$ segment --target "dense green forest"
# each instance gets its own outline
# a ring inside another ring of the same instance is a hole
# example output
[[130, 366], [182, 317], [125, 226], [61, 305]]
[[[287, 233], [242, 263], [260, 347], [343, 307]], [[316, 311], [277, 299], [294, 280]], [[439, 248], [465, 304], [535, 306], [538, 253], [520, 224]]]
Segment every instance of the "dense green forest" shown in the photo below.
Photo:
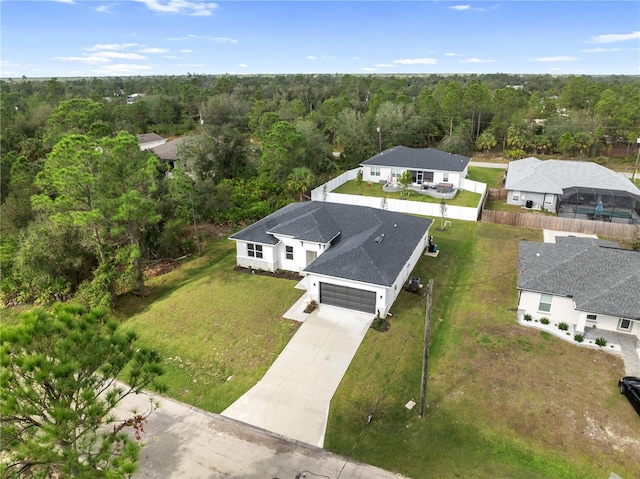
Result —
[[[0, 81], [1, 217], [2, 239], [0, 255], [2, 305], [44, 304], [73, 297], [87, 306], [111, 306], [118, 293], [144, 293], [144, 268], [150, 262], [199, 252], [198, 223], [237, 224], [258, 219], [289, 202], [304, 198], [310, 189], [338, 173], [354, 167], [382, 149], [394, 146], [432, 147], [469, 156], [477, 152], [494, 152], [509, 159], [530, 155], [579, 159], [603, 162], [615, 155], [632, 160], [640, 130], [640, 80], [631, 76], [597, 77], [495, 74], [462, 76], [452, 75], [329, 75], [125, 77], [62, 79], [8, 79]], [[178, 149], [183, 163], [172, 170], [149, 151], [140, 151], [136, 134], [153, 132], [168, 138], [187, 137]]]

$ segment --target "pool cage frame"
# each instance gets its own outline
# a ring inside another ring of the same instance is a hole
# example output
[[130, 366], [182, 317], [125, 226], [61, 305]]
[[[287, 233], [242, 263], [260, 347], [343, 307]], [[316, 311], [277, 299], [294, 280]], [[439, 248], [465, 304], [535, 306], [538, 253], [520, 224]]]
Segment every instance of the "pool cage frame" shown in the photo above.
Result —
[[560, 217], [570, 217], [578, 219], [585, 219], [606, 221], [631, 224], [640, 224], [640, 195], [628, 191], [599, 188], [575, 186], [563, 189], [563, 193], [557, 197], [556, 208], [556, 215]]

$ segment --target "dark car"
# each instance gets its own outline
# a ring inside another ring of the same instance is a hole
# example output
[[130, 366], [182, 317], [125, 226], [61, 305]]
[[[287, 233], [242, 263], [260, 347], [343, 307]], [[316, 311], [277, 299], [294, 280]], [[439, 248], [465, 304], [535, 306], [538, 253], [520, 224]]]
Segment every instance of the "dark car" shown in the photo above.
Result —
[[638, 414], [640, 415], [640, 378], [638, 377], [627, 376], [622, 378], [621, 378], [618, 384], [620, 391], [620, 393], [625, 395], [632, 404]]

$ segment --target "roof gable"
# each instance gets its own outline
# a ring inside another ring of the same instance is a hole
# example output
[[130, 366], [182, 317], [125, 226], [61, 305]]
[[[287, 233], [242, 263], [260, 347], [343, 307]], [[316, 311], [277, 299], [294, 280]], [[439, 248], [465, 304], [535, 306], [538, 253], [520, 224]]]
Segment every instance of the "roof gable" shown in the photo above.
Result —
[[290, 204], [230, 237], [232, 239], [273, 245], [280, 241], [274, 235], [283, 235], [306, 241], [331, 243], [331, 247], [318, 256], [304, 271], [319, 274], [368, 283], [391, 286], [427, 232], [432, 223], [429, 219], [367, 207], [312, 201]]
[[573, 298], [577, 309], [587, 311], [632, 319], [640, 319], [640, 252], [620, 249], [616, 244], [590, 238], [563, 237], [557, 239], [557, 244], [520, 241], [518, 276], [518, 289], [535, 291]]
[[460, 155], [448, 153], [443, 151], [431, 148], [426, 148], [420, 149], [401, 146], [397, 146], [386, 150], [360, 164], [363, 166], [382, 166], [399, 168], [461, 172], [466, 169], [471, 158]]

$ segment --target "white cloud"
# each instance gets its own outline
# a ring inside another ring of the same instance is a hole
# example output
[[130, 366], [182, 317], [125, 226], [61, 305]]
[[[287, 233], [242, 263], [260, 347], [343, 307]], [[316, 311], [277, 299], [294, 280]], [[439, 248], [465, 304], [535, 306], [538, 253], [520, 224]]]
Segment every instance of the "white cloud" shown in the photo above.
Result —
[[102, 5], [95, 7], [95, 9], [94, 10], [99, 13], [111, 13], [111, 5]]
[[315, 60], [318, 58], [315, 56], [309, 55], [305, 57], [306, 59], [311, 60]]
[[91, 64], [96, 63], [109, 63], [111, 60], [102, 56], [94, 55], [88, 55], [84, 56], [80, 56], [60, 57], [54, 57], [51, 59], [62, 61], [70, 61], [87, 63]]
[[151, 10], [159, 13], [178, 14], [182, 14], [192, 16], [208, 16], [212, 15], [214, 10], [219, 6], [215, 3], [209, 2], [199, 2], [184, 0], [134, 0], [144, 4]]
[[555, 62], [570, 61], [574, 61], [578, 59], [577, 57], [565, 56], [553, 56], [551, 57], [541, 57], [534, 59], [534, 61], [541, 62]]
[[121, 43], [117, 44], [97, 44], [90, 47], [83, 48], [87, 51], [95, 51], [114, 50], [118, 51], [119, 50], [123, 50], [138, 46], [140, 44], [134, 43]]
[[168, 49], [160, 48], [148, 47], [147, 47], [137, 50], [141, 53], [157, 54], [166, 53], [170, 51]]
[[96, 52], [93, 56], [101, 58], [112, 59], [140, 60], [146, 59], [146, 57], [137, 53], [127, 53], [121, 52], [107, 51], [105, 52]]
[[404, 59], [394, 60], [393, 63], [403, 64], [405, 65], [424, 64], [428, 64], [430, 65], [437, 64], [437, 60], [432, 58], [416, 58], [412, 59]]
[[489, 59], [469, 58], [470, 59], [460, 60], [457, 62], [461, 63], [491, 63], [496, 61], [497, 60]]
[[365, 67], [360, 70], [370, 72], [376, 71], [376, 69], [374, 68], [369, 67]]
[[636, 40], [640, 40], [640, 31], [636, 31], [631, 33], [625, 34], [608, 34], [598, 35], [593, 37], [588, 41], [591, 43], [611, 43], [623, 41]]
[[166, 40], [172, 41], [195, 40], [204, 40], [211, 41], [219, 43], [238, 43], [237, 39], [226, 37], [211, 37], [190, 34], [180, 37], [171, 37]]
[[450, 57], [465, 56], [462, 54], [455, 53], [449, 52], [444, 54], [446, 55], [444, 56]]
[[591, 53], [597, 53], [610, 52], [621, 51], [624, 49], [618, 48], [607, 48], [597, 47], [599, 48], [585, 49], [581, 50], [582, 52]]
[[470, 5], [454, 5], [456, 6], [451, 6], [448, 8], [454, 10], [459, 11], [464, 11], [472, 9]]
[[244, 68], [248, 68], [248, 65], [243, 63], [244, 64], [238, 64], [237, 67]]
[[180, 49], [180, 53], [192, 53], [192, 50], [188, 49]]

